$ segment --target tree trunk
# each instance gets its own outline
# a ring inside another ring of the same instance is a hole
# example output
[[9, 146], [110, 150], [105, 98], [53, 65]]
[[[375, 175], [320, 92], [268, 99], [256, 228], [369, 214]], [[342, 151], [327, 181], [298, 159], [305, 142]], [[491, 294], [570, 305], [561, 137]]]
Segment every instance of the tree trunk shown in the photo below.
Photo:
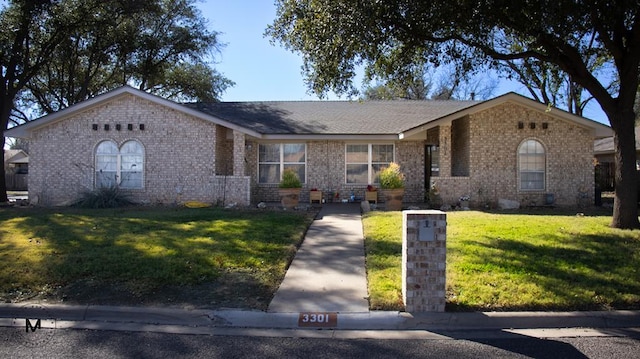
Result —
[[6, 140], [4, 136], [4, 130], [6, 129], [9, 122], [9, 117], [11, 112], [11, 108], [10, 104], [13, 102], [2, 99], [0, 102], [0, 123], [2, 134], [2, 139], [0, 143], [2, 146], [2, 157], [3, 168], [0, 175], [0, 203], [4, 202], [8, 202], [7, 192], [6, 179], [4, 164], [4, 147]]
[[[638, 219], [638, 176], [636, 168], [635, 127], [635, 116], [633, 112], [620, 115], [619, 121], [612, 121], [612, 126], [615, 122], [614, 133], [615, 165], [615, 192], [613, 214], [612, 227], [624, 229], [635, 229], [640, 228], [640, 223]], [[620, 118], [623, 116], [629, 118]]]

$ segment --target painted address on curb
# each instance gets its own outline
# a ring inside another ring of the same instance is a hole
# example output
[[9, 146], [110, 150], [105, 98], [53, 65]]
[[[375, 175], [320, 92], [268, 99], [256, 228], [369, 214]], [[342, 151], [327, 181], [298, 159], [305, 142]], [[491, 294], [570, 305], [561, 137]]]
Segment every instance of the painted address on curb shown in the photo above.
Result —
[[337, 327], [338, 313], [334, 312], [299, 312], [298, 327]]

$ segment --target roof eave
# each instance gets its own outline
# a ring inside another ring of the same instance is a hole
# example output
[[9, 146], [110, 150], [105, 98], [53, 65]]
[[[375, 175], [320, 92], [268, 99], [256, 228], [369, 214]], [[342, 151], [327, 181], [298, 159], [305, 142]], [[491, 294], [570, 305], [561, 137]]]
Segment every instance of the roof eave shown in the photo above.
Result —
[[265, 134], [260, 137], [261, 140], [273, 140], [294, 141], [298, 140], [311, 141], [335, 140], [354, 141], [362, 140], [363, 141], [397, 141], [400, 137], [396, 134]]

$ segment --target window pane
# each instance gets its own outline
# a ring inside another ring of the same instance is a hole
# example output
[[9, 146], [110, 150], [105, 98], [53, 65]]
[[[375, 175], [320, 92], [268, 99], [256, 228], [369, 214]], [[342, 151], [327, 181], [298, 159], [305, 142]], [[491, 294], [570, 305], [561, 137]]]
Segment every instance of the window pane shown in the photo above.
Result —
[[430, 163], [431, 169], [431, 174], [434, 178], [435, 177], [439, 176], [439, 147], [437, 146], [431, 146], [431, 153], [430, 151], [431, 157], [431, 165]]
[[530, 190], [544, 190], [544, 173], [538, 172], [521, 172], [521, 189]]
[[283, 147], [284, 162], [305, 162], [305, 144], [284, 144]]
[[306, 183], [305, 174], [305, 165], [303, 164], [285, 164], [284, 167], [285, 171], [287, 169], [291, 169], [295, 171], [298, 176], [298, 177], [302, 183]]
[[280, 144], [259, 144], [259, 162], [280, 162]]
[[112, 187], [116, 186], [116, 175], [117, 175], [115, 171], [97, 171], [96, 174], [96, 187], [101, 188], [107, 187]]
[[368, 163], [368, 144], [362, 145], [347, 145], [346, 162], [349, 163]]
[[393, 145], [372, 145], [372, 162], [383, 163], [387, 164], [393, 161]]
[[142, 155], [143, 153], [143, 149], [141, 144], [136, 141], [129, 141], [124, 144], [123, 145], [120, 151], [121, 154], [135, 154]]
[[113, 172], [117, 171], [117, 155], [98, 155], [96, 158], [96, 171], [113, 171]]
[[104, 141], [99, 144], [96, 150], [96, 154], [112, 154], [116, 155], [118, 154], [118, 150], [117, 146], [114, 142], [110, 141]]
[[280, 180], [280, 164], [259, 164], [259, 183], [278, 183]]
[[141, 188], [143, 187], [142, 182], [142, 172], [137, 171], [133, 172], [129, 171], [130, 172], [124, 172], [121, 174], [122, 178], [120, 182], [120, 186], [123, 188]]
[[389, 165], [387, 164], [372, 164], [372, 169], [373, 173], [372, 173], [374, 180], [373, 178], [373, 183], [379, 183], [379, 175], [383, 168], [387, 167]]
[[95, 184], [97, 188], [117, 186], [117, 167], [118, 149], [116, 144], [111, 141], [104, 141], [99, 144], [96, 149], [96, 182]]
[[364, 184], [368, 183], [368, 165], [364, 164], [347, 164], [346, 169], [346, 183], [359, 183]]
[[523, 190], [544, 190], [545, 186], [545, 173], [546, 159], [544, 149], [541, 143], [535, 140], [528, 140], [521, 145], [518, 151], [519, 155], [520, 187]]
[[124, 171], [142, 171], [143, 169], [143, 165], [142, 156], [134, 155], [124, 155], [122, 156], [121, 157], [121, 170]]

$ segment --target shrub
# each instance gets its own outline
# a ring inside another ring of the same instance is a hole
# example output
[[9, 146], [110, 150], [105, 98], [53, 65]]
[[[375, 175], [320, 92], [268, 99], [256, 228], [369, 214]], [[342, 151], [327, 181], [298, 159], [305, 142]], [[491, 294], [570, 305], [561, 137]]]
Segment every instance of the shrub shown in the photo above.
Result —
[[381, 171], [379, 177], [381, 189], [397, 189], [404, 188], [404, 174], [400, 171], [400, 167], [396, 162], [391, 162], [388, 167], [386, 167]]
[[302, 184], [295, 171], [291, 169], [285, 169], [282, 175], [282, 179], [279, 184], [279, 188], [301, 188]]
[[81, 194], [79, 200], [74, 204], [77, 206], [83, 208], [92, 208], [96, 209], [101, 208], [113, 208], [122, 207], [134, 204], [130, 199], [128, 195], [122, 192], [119, 187], [115, 186], [97, 188], [91, 191], [86, 191]]

